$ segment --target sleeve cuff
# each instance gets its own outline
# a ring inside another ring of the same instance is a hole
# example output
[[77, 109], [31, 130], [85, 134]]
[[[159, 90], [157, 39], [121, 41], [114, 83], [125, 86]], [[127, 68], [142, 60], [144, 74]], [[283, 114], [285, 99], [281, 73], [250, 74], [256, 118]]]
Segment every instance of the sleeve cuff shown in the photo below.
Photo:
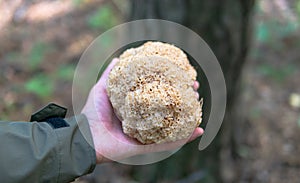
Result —
[[58, 138], [58, 142], [59, 144], [57, 148], [58, 155], [59, 159], [58, 164], [59, 162], [59, 174], [56, 182], [69, 182], [80, 176], [90, 173], [93, 171], [96, 165], [96, 154], [94, 148], [93, 141], [89, 126], [88, 121], [84, 115], [79, 115], [74, 117], [65, 119], [65, 121], [71, 126], [63, 128], [58, 128], [54, 130]]

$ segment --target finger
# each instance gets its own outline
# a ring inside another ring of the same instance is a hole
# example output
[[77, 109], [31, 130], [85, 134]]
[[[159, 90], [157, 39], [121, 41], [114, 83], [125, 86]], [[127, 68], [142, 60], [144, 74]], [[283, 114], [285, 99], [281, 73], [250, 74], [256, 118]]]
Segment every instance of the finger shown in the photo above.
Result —
[[200, 85], [198, 81], [194, 81], [193, 89], [196, 91], [197, 91]]
[[185, 144], [185, 143], [190, 142], [194, 140], [198, 137], [202, 135], [204, 132], [203, 128], [197, 127], [193, 132], [192, 136], [190, 137], [188, 141], [186, 141], [186, 139], [179, 140], [174, 142], [170, 142], [161, 144], [153, 144], [144, 146], [143, 153], [156, 152], [164, 151], [173, 150], [180, 147]]
[[189, 140], [187, 141], [190, 142], [201, 136], [204, 132], [203, 128], [199, 127], [197, 127], [194, 131]]

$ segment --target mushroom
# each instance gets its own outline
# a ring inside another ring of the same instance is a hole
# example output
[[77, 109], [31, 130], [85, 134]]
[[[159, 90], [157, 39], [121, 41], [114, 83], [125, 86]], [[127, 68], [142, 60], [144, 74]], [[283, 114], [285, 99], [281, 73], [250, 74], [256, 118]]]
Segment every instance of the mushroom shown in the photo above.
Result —
[[129, 136], [136, 139], [143, 144], [162, 143], [188, 138], [196, 127], [201, 123], [202, 117], [202, 103], [195, 96], [195, 92], [193, 89], [193, 84], [196, 79], [197, 74], [195, 70], [190, 64], [185, 53], [177, 47], [166, 43], [156, 42], [148, 42], [139, 47], [129, 49], [119, 56], [119, 61], [111, 71], [107, 83], [107, 92], [112, 105], [122, 123], [123, 132]]

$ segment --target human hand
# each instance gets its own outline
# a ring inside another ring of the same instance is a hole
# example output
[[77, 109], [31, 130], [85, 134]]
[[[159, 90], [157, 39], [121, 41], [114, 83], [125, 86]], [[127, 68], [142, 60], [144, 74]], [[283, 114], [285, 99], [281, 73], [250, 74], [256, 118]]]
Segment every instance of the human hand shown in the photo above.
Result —
[[[107, 162], [111, 160], [121, 160], [135, 155], [147, 153], [165, 151], [169, 150], [173, 150], [183, 145], [186, 141], [190, 142], [203, 134], [203, 129], [199, 127], [195, 128], [195, 129], [189, 139], [185, 139], [174, 142], [165, 143], [161, 144], [141, 145], [138, 141], [130, 137], [123, 133], [121, 125], [121, 121], [116, 116], [109, 100], [106, 89], [106, 82], [108, 78], [109, 73], [116, 63], [117, 63], [118, 59], [114, 59], [106, 69], [99, 80], [94, 86], [90, 92], [87, 102], [85, 106], [82, 111], [83, 114], [85, 114], [89, 122], [90, 127], [94, 143], [97, 159], [97, 163]], [[199, 83], [195, 82], [193, 86], [195, 91], [199, 88]], [[199, 98], [198, 92], [195, 92], [196, 97]]]

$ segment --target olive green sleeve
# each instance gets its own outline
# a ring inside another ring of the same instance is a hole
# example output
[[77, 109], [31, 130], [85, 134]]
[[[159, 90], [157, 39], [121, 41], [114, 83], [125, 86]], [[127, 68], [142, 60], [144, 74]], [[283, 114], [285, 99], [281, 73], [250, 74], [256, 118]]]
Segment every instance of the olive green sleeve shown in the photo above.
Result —
[[83, 115], [82, 115], [64, 120], [68, 123], [68, 126], [54, 129], [50, 124], [43, 122], [0, 122], [0, 176], [1, 182], [9, 183], [23, 182], [21, 183], [49, 182], [54, 183], [69, 182], [80, 176], [90, 173], [94, 170], [96, 162], [96, 157], [94, 148], [87, 142], [93, 142], [86, 117]]

